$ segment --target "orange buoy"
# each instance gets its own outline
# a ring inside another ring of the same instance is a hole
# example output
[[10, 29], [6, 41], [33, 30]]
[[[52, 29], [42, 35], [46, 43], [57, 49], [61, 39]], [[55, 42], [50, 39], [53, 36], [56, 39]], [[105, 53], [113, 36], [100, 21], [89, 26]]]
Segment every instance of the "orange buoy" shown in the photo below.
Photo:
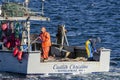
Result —
[[16, 47], [13, 52], [13, 56], [16, 56], [18, 54], [19, 50], [17, 47]]
[[18, 60], [21, 61], [22, 59], [23, 52], [21, 51], [19, 51], [18, 54]]
[[7, 24], [5, 23], [4, 24], [3, 23], [1, 27], [3, 31], [7, 30]]

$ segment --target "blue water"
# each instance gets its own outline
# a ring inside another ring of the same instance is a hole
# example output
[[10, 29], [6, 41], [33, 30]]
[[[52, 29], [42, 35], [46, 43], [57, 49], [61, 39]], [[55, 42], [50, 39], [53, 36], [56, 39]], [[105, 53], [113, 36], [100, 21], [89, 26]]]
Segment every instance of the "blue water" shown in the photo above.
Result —
[[[58, 24], [65, 24], [66, 28], [68, 32], [67, 34], [69, 43], [71, 45], [80, 45], [78, 46], [84, 45], [85, 41], [90, 38], [95, 37], [100, 37], [102, 41], [101, 42], [101, 43], [97, 45], [99, 46], [111, 49], [111, 57], [110, 68], [110, 72], [100, 73], [89, 74], [79, 75], [70, 75], [54, 74], [50, 76], [46, 76], [36, 75], [28, 77], [27, 78], [23, 76], [18, 74], [6, 73], [0, 73], [0, 79], [5, 79], [22, 80], [20, 79], [27, 80], [51, 80], [120, 80], [120, 36], [120, 0], [46, 0], [45, 3], [45, 9], [44, 11], [46, 16], [51, 18], [51, 21], [49, 22], [32, 22], [31, 33], [36, 33], [34, 32], [40, 33], [40, 29], [43, 25], [44, 26], [48, 29], [46, 30], [51, 33], [52, 40], [54, 43]], [[36, 11], [41, 10], [41, 0], [30, 0], [30, 7], [35, 9]]]

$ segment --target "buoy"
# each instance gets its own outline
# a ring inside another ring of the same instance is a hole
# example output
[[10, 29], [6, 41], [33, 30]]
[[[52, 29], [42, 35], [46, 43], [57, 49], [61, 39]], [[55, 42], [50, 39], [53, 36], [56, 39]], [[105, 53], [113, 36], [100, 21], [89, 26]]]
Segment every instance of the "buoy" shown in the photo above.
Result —
[[20, 46], [20, 40], [17, 38], [15, 41], [15, 45], [18, 46]]
[[13, 33], [9, 36], [9, 40], [11, 44], [11, 47], [15, 47], [15, 38]]
[[13, 56], [16, 56], [18, 54], [19, 50], [17, 47], [16, 47], [13, 52]]
[[10, 42], [7, 42], [6, 45], [7, 48], [10, 48], [11, 45]]
[[10, 41], [11, 45], [10, 47], [14, 48], [15, 46], [15, 41], [11, 41], [13, 40]]
[[10, 38], [13, 42], [15, 39], [15, 37], [13, 33], [10, 35]]
[[18, 60], [21, 61], [22, 59], [23, 52], [21, 51], [19, 51], [18, 54]]
[[7, 30], [7, 24], [5, 23], [3, 25], [2, 23], [2, 27], [1, 25], [3, 31]]

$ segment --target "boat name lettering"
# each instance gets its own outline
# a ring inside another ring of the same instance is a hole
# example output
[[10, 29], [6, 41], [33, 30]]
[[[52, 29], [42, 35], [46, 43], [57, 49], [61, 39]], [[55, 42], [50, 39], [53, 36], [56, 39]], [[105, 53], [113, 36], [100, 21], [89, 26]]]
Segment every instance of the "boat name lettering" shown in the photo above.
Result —
[[54, 70], [58, 70], [71, 69], [73, 70], [78, 69], [85, 69], [89, 67], [85, 65], [77, 65], [73, 64], [69, 65], [64, 64], [60, 65], [59, 64], [55, 64], [53, 67]]
[[84, 69], [89, 67], [85, 65], [70, 65], [70, 69]]
[[63, 64], [64, 65], [59, 65], [55, 64], [53, 67], [53, 69], [68, 69], [68, 66]]

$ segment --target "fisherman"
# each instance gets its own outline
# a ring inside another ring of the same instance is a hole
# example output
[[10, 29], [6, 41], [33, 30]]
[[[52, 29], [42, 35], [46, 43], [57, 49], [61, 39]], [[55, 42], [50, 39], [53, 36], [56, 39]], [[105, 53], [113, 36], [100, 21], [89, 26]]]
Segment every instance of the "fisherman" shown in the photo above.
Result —
[[88, 58], [88, 60], [93, 60], [93, 53], [97, 53], [96, 47], [96, 43], [101, 42], [101, 39], [99, 37], [95, 39], [93, 38], [91, 38], [86, 41], [85, 46], [87, 52]]
[[40, 36], [39, 37], [41, 41], [42, 45], [43, 56], [41, 57], [45, 60], [49, 59], [48, 58], [50, 48], [51, 44], [51, 41], [50, 34], [47, 32], [45, 27], [42, 27], [41, 30]]

